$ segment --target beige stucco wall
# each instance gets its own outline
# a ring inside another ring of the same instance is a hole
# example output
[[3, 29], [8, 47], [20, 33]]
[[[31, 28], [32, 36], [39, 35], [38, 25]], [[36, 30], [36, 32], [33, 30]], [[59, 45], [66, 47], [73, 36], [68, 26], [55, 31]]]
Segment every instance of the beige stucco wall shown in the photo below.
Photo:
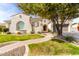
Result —
[[[26, 33], [30, 33], [32, 29], [31, 30], [30, 18], [30, 17], [24, 14], [18, 14], [18, 15], [12, 16], [11, 21], [10, 28], [9, 26], [9, 31], [12, 33], [16, 33], [17, 29], [16, 31], [16, 25], [19, 21], [23, 21], [25, 24], [25, 26], [23, 30], [26, 30]], [[19, 15], [21, 15], [22, 17], [21, 19]]]
[[[47, 25], [47, 29], [50, 29], [53, 33], [53, 29], [52, 24], [53, 26], [52, 22], [49, 21], [51, 20], [46, 19], [42, 19], [42, 21], [37, 21], [39, 22], [39, 26], [35, 26], [34, 29], [35, 33], [42, 32], [43, 32], [43, 26], [46, 25]], [[35, 21], [35, 23], [36, 23], [36, 22]]]
[[[43, 30], [41, 23], [41, 21], [37, 21], [39, 22], [39, 26], [34, 26], [34, 29], [35, 33], [42, 32]], [[36, 22], [35, 21], [35, 23], [36, 23]]]
[[[25, 26], [23, 30], [26, 30], [26, 33], [31, 33], [32, 29], [30, 22], [30, 17], [24, 14], [19, 14], [18, 15], [12, 16], [11, 21], [11, 23], [9, 27], [9, 31], [12, 33], [16, 33], [17, 32], [16, 28], [16, 24], [20, 21], [23, 21], [25, 24]], [[34, 29], [35, 33], [42, 32], [43, 32], [43, 26], [46, 25], [47, 25], [48, 30], [49, 28], [53, 33], [53, 25], [51, 21], [47, 19], [43, 19], [39, 21], [36, 21], [39, 22], [39, 26], [34, 26]], [[21, 18], [20, 19], [20, 15], [23, 17]], [[37, 22], [35, 22], [35, 23], [36, 23]]]
[[53, 33], [53, 23], [51, 21], [48, 25], [48, 29], [52, 31]]

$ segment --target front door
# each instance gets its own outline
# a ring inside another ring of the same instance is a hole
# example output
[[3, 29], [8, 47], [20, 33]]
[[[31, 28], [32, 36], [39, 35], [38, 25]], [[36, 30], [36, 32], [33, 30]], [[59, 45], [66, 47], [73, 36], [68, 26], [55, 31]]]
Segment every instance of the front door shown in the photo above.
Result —
[[47, 32], [47, 25], [44, 25], [43, 27], [43, 31], [46, 32]]
[[79, 32], [79, 26], [78, 24], [77, 29]]

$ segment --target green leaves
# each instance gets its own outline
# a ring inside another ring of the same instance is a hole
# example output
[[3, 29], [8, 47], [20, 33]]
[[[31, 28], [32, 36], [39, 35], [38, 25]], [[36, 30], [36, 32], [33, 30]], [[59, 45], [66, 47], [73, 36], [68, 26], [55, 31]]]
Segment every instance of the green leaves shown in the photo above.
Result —
[[[58, 31], [59, 33], [59, 31], [62, 32], [62, 30], [63, 26], [62, 25], [68, 20], [72, 20], [70, 19], [75, 18], [79, 16], [78, 12], [79, 14], [79, 4], [75, 3], [77, 4], [69, 3], [27, 3], [25, 4], [18, 4], [18, 5], [26, 14], [30, 14], [39, 16], [43, 18], [50, 19], [51, 19], [51, 21], [55, 24], [56, 28]], [[61, 26], [59, 26], [60, 24]], [[57, 26], [56, 27], [56, 25], [57, 25]]]
[[56, 15], [57, 13], [58, 17], [62, 18], [62, 15], [64, 19], [65, 17], [66, 16], [70, 16], [71, 17], [75, 16], [75, 14], [79, 12], [78, 9], [78, 4], [74, 4], [64, 3], [66, 4], [61, 3], [55, 4], [57, 3], [21, 3], [23, 4], [18, 4], [19, 7], [27, 14], [32, 14], [40, 16], [46, 18], [50, 18]]

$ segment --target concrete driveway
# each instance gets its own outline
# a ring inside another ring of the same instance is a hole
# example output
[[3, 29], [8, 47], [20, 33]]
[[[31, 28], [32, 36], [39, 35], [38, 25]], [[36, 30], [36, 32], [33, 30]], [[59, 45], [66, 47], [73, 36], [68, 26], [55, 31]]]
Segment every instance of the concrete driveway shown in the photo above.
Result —
[[66, 32], [62, 34], [65, 36], [71, 36], [78, 40], [79, 40], [79, 32]]

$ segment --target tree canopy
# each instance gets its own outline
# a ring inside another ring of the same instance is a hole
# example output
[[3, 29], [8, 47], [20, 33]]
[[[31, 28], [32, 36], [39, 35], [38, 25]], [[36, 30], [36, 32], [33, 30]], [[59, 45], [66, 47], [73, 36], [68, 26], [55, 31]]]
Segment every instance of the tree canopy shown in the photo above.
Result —
[[78, 14], [79, 10], [79, 4], [75, 3], [77, 4], [69, 3], [22, 3], [17, 5], [27, 14], [37, 15], [43, 18], [45, 18], [49, 19], [53, 22], [54, 28], [55, 26], [58, 33], [58, 35], [62, 35], [63, 24], [68, 20], [70, 20], [79, 16], [79, 12]]

